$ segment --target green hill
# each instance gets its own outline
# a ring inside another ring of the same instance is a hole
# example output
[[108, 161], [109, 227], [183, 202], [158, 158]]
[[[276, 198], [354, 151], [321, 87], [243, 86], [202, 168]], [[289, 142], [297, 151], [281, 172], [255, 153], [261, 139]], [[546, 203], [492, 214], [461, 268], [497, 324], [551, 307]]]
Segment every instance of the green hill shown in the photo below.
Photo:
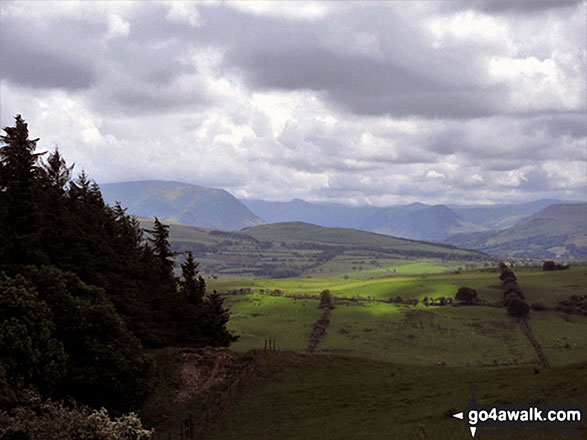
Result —
[[[192, 251], [200, 263], [200, 269], [204, 275], [225, 278], [264, 278], [307, 277], [322, 278], [343, 277], [360, 279], [397, 274], [452, 271], [461, 268], [493, 264], [493, 258], [483, 252], [462, 250], [451, 246], [396, 238], [385, 235], [350, 229], [324, 227], [298, 222], [268, 224], [246, 228], [239, 231], [225, 231], [193, 227], [170, 222], [170, 241], [174, 250], [178, 252]], [[152, 220], [143, 218], [142, 225], [146, 230], [152, 227]]]
[[169, 220], [193, 226], [231, 230], [264, 223], [226, 190], [209, 188], [178, 182], [156, 181], [140, 181], [105, 184], [101, 186], [101, 191], [106, 202], [112, 205], [117, 201], [128, 208], [128, 212], [138, 216], [151, 217], [158, 217], [162, 220]]
[[556, 204], [548, 207], [508, 228], [496, 233], [466, 234], [458, 235], [448, 238], [447, 242], [459, 246], [464, 246], [484, 251], [493, 255], [517, 257], [574, 259], [587, 259], [587, 204]]
[[377, 232], [414, 239], [427, 240], [441, 240], [452, 234], [483, 231], [484, 227], [464, 221], [450, 209], [443, 205], [428, 206], [419, 204], [414, 204], [407, 207], [382, 209], [372, 216], [366, 224], [367, 229]]

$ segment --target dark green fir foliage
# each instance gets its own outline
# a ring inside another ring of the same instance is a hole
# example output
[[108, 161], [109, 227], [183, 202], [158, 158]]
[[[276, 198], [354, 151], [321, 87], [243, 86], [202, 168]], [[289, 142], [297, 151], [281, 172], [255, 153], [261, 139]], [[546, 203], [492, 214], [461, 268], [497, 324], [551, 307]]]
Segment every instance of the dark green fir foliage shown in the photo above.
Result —
[[3, 226], [0, 241], [0, 251], [5, 259], [9, 259], [14, 264], [26, 264], [38, 262], [46, 262], [47, 258], [39, 246], [40, 235], [39, 226], [41, 214], [38, 203], [39, 181], [42, 171], [38, 164], [41, 153], [35, 153], [36, 146], [38, 139], [30, 140], [28, 136], [28, 126], [19, 114], [15, 119], [15, 126], [4, 128], [5, 135], [0, 136], [0, 140], [4, 145], [0, 150], [0, 201], [2, 222]]
[[168, 227], [156, 219], [152, 236], [147, 240], [137, 221], [118, 204], [112, 207], [105, 204], [98, 186], [84, 171], [72, 179], [72, 166], [68, 166], [57, 149], [44, 159], [36, 151], [37, 140], [29, 140], [27, 123], [17, 115], [15, 127], [7, 127], [0, 146], [0, 270], [6, 274], [2, 279], [0, 353], [10, 353], [0, 364], [0, 386], [3, 395], [10, 401], [20, 389], [30, 386], [37, 389], [43, 397], [72, 396], [84, 403], [122, 411], [136, 406], [150, 388], [152, 363], [144, 356], [142, 346], [191, 345], [228, 345], [235, 338], [225, 329], [228, 315], [219, 297], [205, 298], [205, 282], [198, 274], [195, 260], [187, 264], [183, 285], [173, 277], [174, 254], [169, 247]]
[[151, 236], [147, 239], [151, 243], [153, 254], [158, 260], [159, 264], [158, 265], [161, 271], [161, 276], [170, 280], [173, 280], [173, 271], [174, 263], [173, 259], [174, 253], [171, 249], [169, 241], [169, 226], [161, 223], [157, 217], [154, 218], [154, 229], [148, 231]]
[[205, 324], [205, 328], [207, 335], [209, 335], [208, 344], [214, 346], [227, 346], [238, 339], [238, 336], [236, 336], [227, 330], [226, 325], [230, 316], [229, 310], [224, 307], [224, 300], [221, 295], [214, 291], [212, 294], [208, 295], [204, 303], [204, 311], [202, 319]]
[[182, 274], [182, 278], [179, 282], [181, 292], [193, 305], [198, 306], [202, 304], [205, 291], [205, 281], [199, 274], [199, 263], [195, 262], [192, 251], [188, 251], [186, 260], [181, 264]]

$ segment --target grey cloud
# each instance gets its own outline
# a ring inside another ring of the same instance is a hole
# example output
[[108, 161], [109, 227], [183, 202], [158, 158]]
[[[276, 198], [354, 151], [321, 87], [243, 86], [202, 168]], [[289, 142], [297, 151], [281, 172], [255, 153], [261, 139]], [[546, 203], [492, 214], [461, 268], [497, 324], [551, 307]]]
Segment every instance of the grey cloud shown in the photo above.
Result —
[[46, 43], [47, 39], [40, 41], [33, 39], [39, 36], [34, 29], [22, 24], [18, 26], [14, 23], [9, 21], [2, 24], [2, 31], [0, 35], [0, 57], [2, 61], [0, 68], [0, 76], [5, 79], [21, 85], [39, 88], [83, 89], [91, 87], [97, 80], [96, 71], [93, 63], [86, 57], [67, 51], [65, 46], [54, 45], [50, 46]]
[[[401, 116], [418, 115], [441, 118], [448, 117], [464, 118], [486, 116], [500, 111], [508, 92], [500, 86], [489, 84], [482, 55], [476, 54], [475, 48], [465, 45], [442, 51], [434, 51], [429, 40], [388, 9], [383, 10], [373, 7], [367, 11], [359, 10], [352, 19], [336, 17], [332, 22], [322, 22], [316, 25], [300, 24], [247, 16], [240, 17], [242, 36], [227, 48], [227, 68], [237, 69], [252, 87], [270, 90], [274, 89], [289, 90], [309, 89], [320, 93], [328, 100], [344, 110], [360, 114]], [[369, 31], [379, 36], [383, 52], [382, 57], [342, 50], [328, 44], [327, 39], [334, 26], [348, 28], [348, 40], [353, 38], [353, 31], [362, 32]]]
[[524, 132], [529, 133], [534, 133], [545, 130], [551, 137], [568, 136], [579, 139], [583, 138], [587, 138], [587, 121], [585, 113], [568, 113], [570, 114], [554, 115], [546, 115], [538, 117], [528, 122], [524, 128]]
[[582, 3], [582, 0], [473, 0], [467, 2], [471, 7], [489, 12], [496, 12], [531, 13], [554, 9], [560, 9], [574, 6]]

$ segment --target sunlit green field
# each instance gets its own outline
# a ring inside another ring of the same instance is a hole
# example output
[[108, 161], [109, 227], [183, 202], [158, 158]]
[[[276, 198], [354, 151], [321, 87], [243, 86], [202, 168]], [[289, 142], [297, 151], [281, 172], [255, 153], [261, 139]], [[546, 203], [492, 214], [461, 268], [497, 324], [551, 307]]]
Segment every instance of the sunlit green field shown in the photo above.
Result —
[[239, 351], [245, 351], [256, 348], [264, 348], [265, 340], [271, 338], [275, 340], [276, 346], [283, 350], [302, 351], [306, 348], [312, 325], [319, 318], [321, 311], [316, 307], [317, 301], [307, 301], [257, 294], [233, 296], [227, 303], [231, 311], [231, 318], [229, 322], [230, 329], [239, 335], [239, 339], [230, 348]]
[[[233, 314], [228, 326], [241, 337], [232, 347], [240, 351], [263, 347], [266, 338], [275, 338], [280, 349], [301, 352], [307, 345], [312, 326], [321, 313], [317, 299], [322, 290], [329, 289], [338, 300], [325, 336], [317, 348], [317, 352], [349, 355], [402, 363], [432, 365], [444, 361], [447, 365], [491, 367], [537, 363], [536, 353], [521, 330], [516, 319], [508, 316], [504, 308], [480, 306], [423, 306], [423, 298], [453, 297], [460, 286], [472, 287], [478, 291], [479, 297], [492, 304], [501, 300], [503, 293], [497, 272], [476, 270], [457, 273], [383, 277], [367, 280], [325, 279], [229, 280], [219, 280], [209, 283], [210, 288], [223, 292], [248, 287], [253, 293], [226, 296], [226, 304]], [[552, 365], [560, 365], [587, 360], [587, 318], [549, 310], [531, 311], [528, 323]], [[552, 309], [562, 299], [574, 294], [585, 294], [586, 276], [585, 267], [572, 267], [569, 271], [545, 272], [535, 268], [515, 268], [519, 283], [529, 304], [541, 302]], [[399, 297], [403, 300], [419, 299], [418, 306], [388, 302]], [[267, 291], [280, 289], [282, 296], [268, 296]], [[308, 295], [315, 299], [293, 299], [294, 295]]]
[[536, 354], [519, 327], [516, 320], [506, 315], [503, 309], [474, 307], [412, 307], [370, 303], [366, 305], [340, 305], [331, 313], [331, 322], [325, 338], [319, 347], [319, 352], [344, 354], [407, 364], [435, 365], [439, 362], [443, 362], [447, 365], [488, 367], [532, 363], [536, 362]]

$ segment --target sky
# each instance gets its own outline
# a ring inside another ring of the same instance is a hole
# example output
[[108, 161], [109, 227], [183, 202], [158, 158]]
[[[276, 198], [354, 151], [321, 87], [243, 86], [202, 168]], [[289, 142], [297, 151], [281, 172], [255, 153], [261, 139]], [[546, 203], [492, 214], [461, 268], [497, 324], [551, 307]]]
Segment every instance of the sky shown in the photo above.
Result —
[[285, 201], [293, 199], [382, 206], [410, 203], [515, 203], [548, 198], [587, 201], [587, 2], [570, 0], [481, 0], [338, 2], [186, 1], [136, 2], [114, 1], [1, 1], [0, 124], [13, 127], [16, 113], [28, 121], [31, 137], [40, 137], [39, 151], [58, 149], [78, 173], [83, 169], [98, 183], [161, 179], [226, 189], [237, 197]]

